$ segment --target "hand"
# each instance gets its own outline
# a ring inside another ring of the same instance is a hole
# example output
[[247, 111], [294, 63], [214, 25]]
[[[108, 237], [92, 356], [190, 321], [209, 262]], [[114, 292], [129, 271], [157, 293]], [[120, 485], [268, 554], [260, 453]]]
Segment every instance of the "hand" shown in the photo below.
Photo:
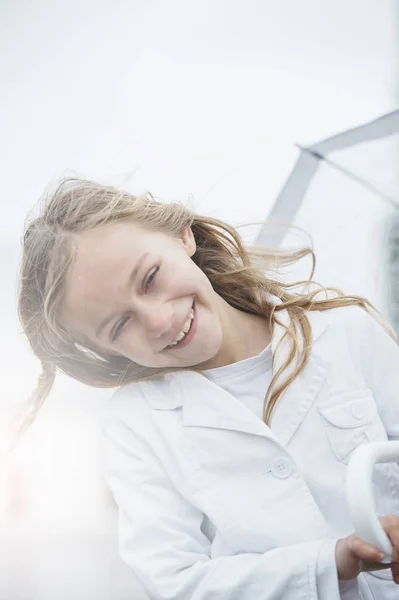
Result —
[[336, 546], [335, 553], [338, 576], [340, 580], [349, 580], [355, 578], [363, 571], [373, 571], [391, 568], [393, 578], [396, 584], [399, 584], [399, 517], [391, 515], [379, 519], [384, 530], [391, 542], [393, 548], [392, 555], [393, 562], [389, 564], [380, 564], [385, 555], [373, 546], [363, 541], [355, 533], [338, 541]]

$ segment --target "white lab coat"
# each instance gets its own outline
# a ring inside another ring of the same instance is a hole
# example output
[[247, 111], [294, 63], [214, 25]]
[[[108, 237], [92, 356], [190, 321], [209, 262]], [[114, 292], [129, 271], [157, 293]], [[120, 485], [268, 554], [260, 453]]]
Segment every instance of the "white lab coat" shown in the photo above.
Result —
[[[334, 555], [336, 540], [353, 532], [345, 497], [345, 477], [348, 460], [354, 448], [364, 443], [399, 437], [399, 349], [383, 328], [358, 306], [309, 313], [313, 334], [312, 356], [305, 370], [293, 382], [278, 403], [270, 428], [240, 401], [199, 373], [183, 371], [121, 388], [109, 402], [104, 417], [106, 476], [120, 510], [119, 532], [121, 557], [130, 565], [151, 600], [339, 600], [399, 598], [399, 589], [391, 581], [390, 570], [361, 576], [350, 582], [338, 583]], [[399, 466], [391, 464], [377, 466], [375, 493], [378, 514], [399, 513]], [[286, 358], [287, 342], [283, 340], [284, 328], [276, 325], [272, 342], [274, 373]], [[285, 310], [278, 317], [289, 320]]]

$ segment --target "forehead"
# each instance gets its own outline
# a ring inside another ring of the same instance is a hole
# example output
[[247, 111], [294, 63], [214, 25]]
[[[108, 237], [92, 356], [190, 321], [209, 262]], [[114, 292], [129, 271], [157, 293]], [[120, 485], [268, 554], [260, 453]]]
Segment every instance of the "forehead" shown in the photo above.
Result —
[[73, 258], [70, 270], [74, 275], [87, 275], [91, 272], [103, 271], [110, 267], [115, 268], [126, 265], [127, 260], [131, 263], [146, 253], [156, 254], [162, 256], [169, 255], [176, 247], [177, 239], [163, 232], [152, 231], [128, 221], [124, 221], [105, 225], [86, 232], [75, 235], [73, 241]]
[[73, 265], [76, 267], [82, 266], [86, 263], [96, 265], [102, 262], [114, 262], [128, 254], [130, 256], [143, 250], [147, 252], [150, 247], [158, 247], [165, 236], [161, 233], [151, 232], [130, 222], [122, 222], [104, 225], [76, 235], [73, 242], [74, 248], [74, 256]]

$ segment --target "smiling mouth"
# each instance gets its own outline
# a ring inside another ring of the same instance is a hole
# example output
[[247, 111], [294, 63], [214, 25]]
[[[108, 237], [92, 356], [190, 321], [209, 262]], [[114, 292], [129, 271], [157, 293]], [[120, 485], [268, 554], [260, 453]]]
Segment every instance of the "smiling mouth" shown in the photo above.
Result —
[[167, 346], [166, 349], [172, 349], [179, 348], [187, 338], [190, 334], [192, 329], [195, 318], [195, 312], [194, 305], [195, 307], [195, 302], [194, 301], [187, 319], [186, 318], [185, 326], [191, 316], [191, 321], [190, 321], [188, 330], [184, 333], [183, 337], [177, 341]]

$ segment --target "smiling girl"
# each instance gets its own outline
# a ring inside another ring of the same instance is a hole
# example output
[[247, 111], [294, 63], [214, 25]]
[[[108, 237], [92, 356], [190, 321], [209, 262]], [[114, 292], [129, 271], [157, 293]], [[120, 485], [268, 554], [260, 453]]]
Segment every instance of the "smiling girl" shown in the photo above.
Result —
[[344, 492], [347, 464], [352, 451], [362, 443], [399, 438], [399, 350], [388, 327], [378, 324], [376, 311], [366, 299], [312, 284], [289, 285], [271, 277], [275, 270], [312, 253], [309, 249], [290, 253], [246, 248], [235, 229], [218, 220], [197, 215], [178, 203], [167, 204], [85, 180], [66, 179], [47, 200], [40, 216], [31, 222], [25, 231], [19, 309], [24, 330], [44, 369], [33, 402], [32, 420], [51, 388], [57, 369], [80, 381], [96, 387], [119, 387], [105, 410], [103, 425], [107, 478], [119, 508], [120, 550], [151, 599], [198, 600], [310, 600], [396, 598], [399, 570], [399, 518], [391, 514], [399, 511], [399, 470], [397, 465], [379, 465], [376, 470], [375, 494], [381, 522], [392, 542], [394, 563], [383, 566], [381, 553], [353, 534]]

